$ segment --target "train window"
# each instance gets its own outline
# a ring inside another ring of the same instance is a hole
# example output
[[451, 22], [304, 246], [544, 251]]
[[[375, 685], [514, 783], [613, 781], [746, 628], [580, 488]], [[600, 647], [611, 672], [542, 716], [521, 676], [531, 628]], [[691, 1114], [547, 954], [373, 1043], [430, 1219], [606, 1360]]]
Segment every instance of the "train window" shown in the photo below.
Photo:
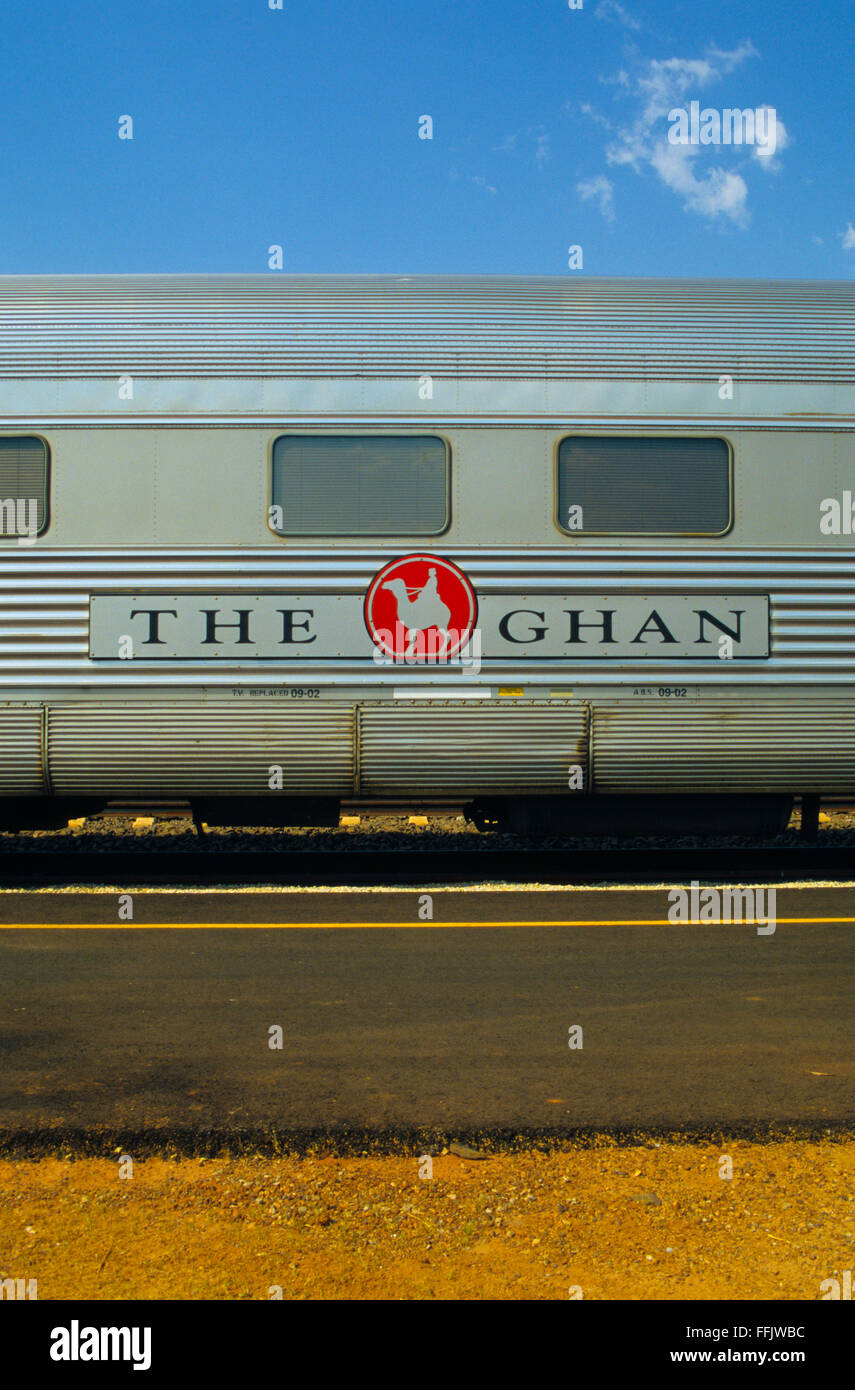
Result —
[[722, 438], [688, 437], [571, 436], [561, 440], [558, 452], [558, 521], [567, 533], [720, 535], [729, 529], [731, 518], [731, 454], [729, 444]]
[[48, 478], [49, 462], [48, 445], [36, 436], [0, 436], [0, 539], [29, 538], [33, 540], [46, 529], [48, 517]]
[[449, 519], [449, 450], [444, 440], [434, 436], [404, 436], [282, 435], [274, 441], [272, 461], [272, 496], [274, 527], [282, 535], [437, 535], [446, 529]]

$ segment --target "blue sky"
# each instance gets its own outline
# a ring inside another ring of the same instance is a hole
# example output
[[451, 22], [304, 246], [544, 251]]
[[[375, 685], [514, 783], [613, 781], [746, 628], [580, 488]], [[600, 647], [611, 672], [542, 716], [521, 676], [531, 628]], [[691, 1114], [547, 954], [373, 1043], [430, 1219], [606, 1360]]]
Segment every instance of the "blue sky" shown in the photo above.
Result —
[[[0, 91], [0, 273], [266, 272], [269, 245], [282, 244], [286, 272], [569, 274], [567, 246], [582, 245], [584, 274], [850, 278], [855, 264], [855, 5], [849, 0], [699, 3], [695, 0], [586, 0], [574, 11], [565, 0], [324, 0], [284, 0], [280, 11], [264, 0], [163, 0], [130, 4], [47, 0], [3, 8], [4, 79]], [[779, 124], [777, 153], [764, 161], [746, 146], [669, 146], [667, 111], [694, 101], [709, 108], [774, 106]], [[133, 141], [117, 138], [122, 115], [133, 116]], [[433, 118], [433, 139], [418, 138], [422, 115]]]

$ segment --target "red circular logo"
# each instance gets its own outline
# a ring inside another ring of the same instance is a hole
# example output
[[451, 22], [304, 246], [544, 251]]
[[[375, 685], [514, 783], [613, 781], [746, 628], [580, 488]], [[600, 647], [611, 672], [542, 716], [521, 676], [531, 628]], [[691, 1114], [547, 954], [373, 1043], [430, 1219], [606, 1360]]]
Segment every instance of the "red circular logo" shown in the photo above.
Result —
[[390, 656], [405, 658], [414, 663], [448, 660], [468, 642], [477, 621], [477, 598], [471, 583], [459, 568], [449, 561], [429, 554], [415, 554], [394, 560], [382, 568], [369, 585], [364, 602], [364, 622], [375, 644]]

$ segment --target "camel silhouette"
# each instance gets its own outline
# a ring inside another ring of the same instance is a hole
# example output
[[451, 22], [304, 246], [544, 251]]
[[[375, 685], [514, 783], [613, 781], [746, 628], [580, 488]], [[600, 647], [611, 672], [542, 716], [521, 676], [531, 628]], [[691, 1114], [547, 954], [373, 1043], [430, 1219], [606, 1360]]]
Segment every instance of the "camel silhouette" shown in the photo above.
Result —
[[407, 647], [411, 650], [419, 633], [433, 627], [437, 628], [444, 638], [442, 649], [437, 655], [442, 655], [450, 639], [447, 626], [451, 611], [439, 596], [436, 569], [431, 566], [427, 582], [420, 590], [417, 586], [409, 589], [402, 578], [393, 578], [381, 585], [395, 596], [398, 622], [405, 627]]

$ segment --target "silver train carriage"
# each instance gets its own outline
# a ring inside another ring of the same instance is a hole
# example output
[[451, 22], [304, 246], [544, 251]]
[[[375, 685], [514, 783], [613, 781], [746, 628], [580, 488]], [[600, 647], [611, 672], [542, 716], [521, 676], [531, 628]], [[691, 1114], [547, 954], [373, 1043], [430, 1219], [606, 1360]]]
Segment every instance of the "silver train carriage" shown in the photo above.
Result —
[[782, 826], [795, 798], [855, 794], [855, 456], [855, 288], [851, 283], [490, 277], [268, 276], [0, 277], [0, 603], [0, 826], [53, 826], [116, 801], [184, 800], [211, 823], [335, 824], [342, 800], [464, 803], [478, 826], [573, 833]]

